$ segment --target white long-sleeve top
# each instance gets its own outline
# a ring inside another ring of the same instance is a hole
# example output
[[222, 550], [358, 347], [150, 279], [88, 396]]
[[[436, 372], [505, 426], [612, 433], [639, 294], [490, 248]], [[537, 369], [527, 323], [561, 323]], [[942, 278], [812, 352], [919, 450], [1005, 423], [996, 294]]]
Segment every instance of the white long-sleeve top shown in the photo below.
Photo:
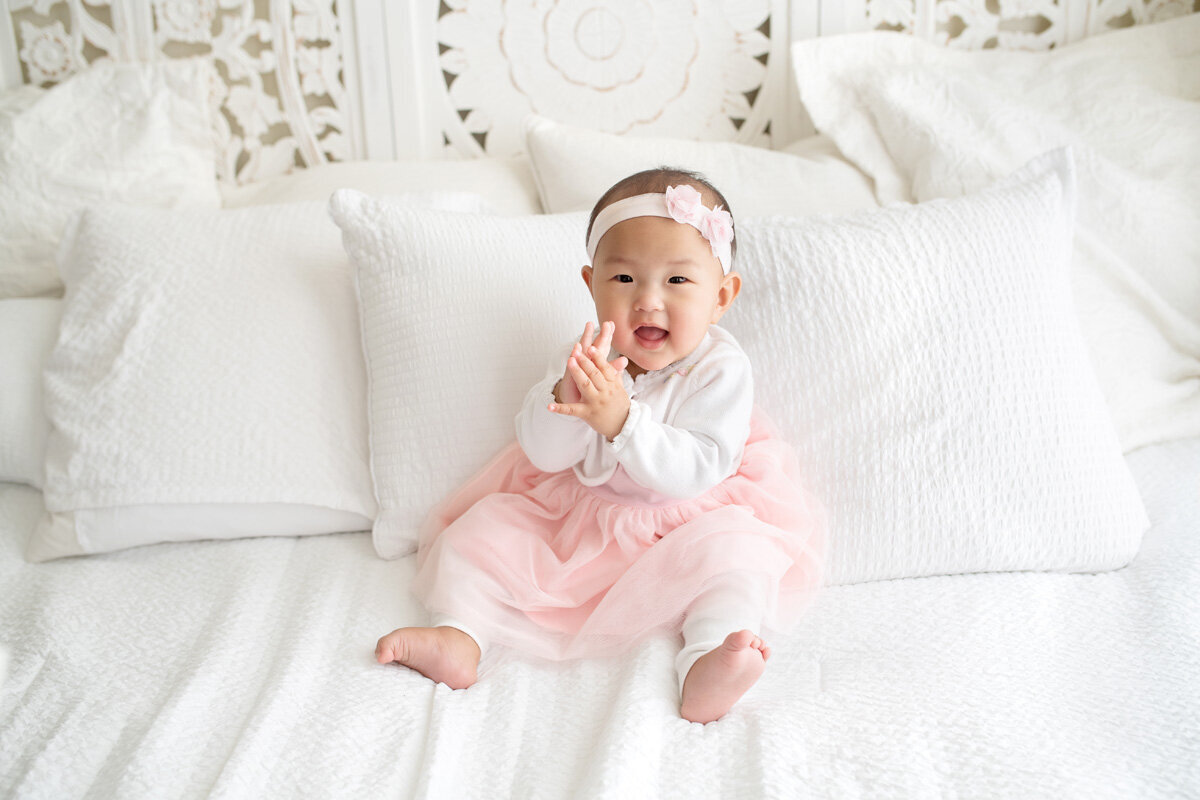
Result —
[[569, 344], [552, 357], [546, 376], [530, 390], [516, 419], [517, 439], [533, 466], [550, 473], [572, 468], [583, 485], [596, 486], [610, 481], [619, 464], [634, 481], [648, 491], [647, 499], [698, 497], [737, 471], [749, 432], [753, 401], [753, 382], [749, 359], [731, 334], [713, 324], [693, 353], [662, 369], [632, 377], [626, 371], [621, 374], [631, 407], [623, 428], [611, 443], [578, 418], [556, 414], [548, 409], [574, 343]]

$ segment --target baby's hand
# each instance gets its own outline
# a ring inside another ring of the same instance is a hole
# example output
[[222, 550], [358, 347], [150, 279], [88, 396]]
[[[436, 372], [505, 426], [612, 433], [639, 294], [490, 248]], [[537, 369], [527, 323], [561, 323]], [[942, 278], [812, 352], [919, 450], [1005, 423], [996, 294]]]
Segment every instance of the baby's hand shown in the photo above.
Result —
[[[594, 344], [603, 354], [607, 354], [610, 347], [615, 325], [610, 322], [604, 323], [599, 334], [596, 333], [594, 324], [589, 320], [580, 339], [575, 345], [569, 357], [583, 358], [584, 350]], [[582, 398], [580, 391], [568, 368], [555, 388], [554, 393], [556, 403], [569, 404], [578, 404]], [[627, 359], [622, 358], [612, 362], [622, 361], [621, 365], [616, 367], [618, 372], [624, 369]]]
[[[571, 378], [569, 369], [567, 369], [555, 388], [554, 394], [556, 403], [563, 403], [572, 404], [580, 402], [581, 395], [575, 381]], [[580, 339], [574, 346], [569, 358], [579, 356], [582, 352], [581, 348], [589, 346], [593, 340], [594, 324], [589, 321], [585, 326], [583, 334]]]
[[[619, 434], [628, 414], [630, 403], [620, 375], [629, 361], [622, 355], [611, 362], [606, 360], [615, 327], [612, 322], [604, 322], [596, 341], [589, 346], [584, 343], [591, 338], [591, 322], [585, 327], [584, 336], [574, 349], [567, 363], [566, 375], [560, 384], [561, 402], [551, 403], [549, 409], [553, 412], [581, 418], [591, 427], [611, 441]], [[567, 385], [573, 386], [580, 398], [573, 402], [567, 402]]]

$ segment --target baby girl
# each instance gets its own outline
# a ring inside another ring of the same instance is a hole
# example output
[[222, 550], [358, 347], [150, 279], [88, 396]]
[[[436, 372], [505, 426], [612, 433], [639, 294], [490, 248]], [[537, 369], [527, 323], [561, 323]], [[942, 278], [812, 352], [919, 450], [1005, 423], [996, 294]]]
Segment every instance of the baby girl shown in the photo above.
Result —
[[683, 645], [676, 660], [684, 719], [704, 723], [719, 719], [758, 680], [770, 655], [762, 631], [787, 629], [820, 581], [825, 532], [823, 512], [801, 486], [793, 454], [754, 405], [751, 363], [732, 335], [715, 325], [739, 295], [742, 279], [732, 268], [737, 245], [733, 220], [723, 195], [699, 174], [664, 167], [638, 173], [616, 183], [597, 201], [589, 223], [583, 281], [594, 301], [600, 326], [587, 322], [580, 338], [553, 355], [545, 378], [532, 387], [516, 420], [517, 441], [434, 511], [422, 532], [414, 590], [433, 615], [432, 626], [399, 628], [379, 640], [375, 654], [380, 663], [398, 662], [454, 689], [473, 685], [483, 650], [498, 643], [552, 659], [613, 655], [657, 632], [681, 632]]

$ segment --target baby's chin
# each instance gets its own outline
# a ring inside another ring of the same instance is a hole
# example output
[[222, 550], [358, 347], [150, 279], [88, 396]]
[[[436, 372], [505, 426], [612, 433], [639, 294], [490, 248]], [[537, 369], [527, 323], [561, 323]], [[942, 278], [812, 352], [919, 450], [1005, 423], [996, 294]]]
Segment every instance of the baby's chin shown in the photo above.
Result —
[[676, 360], [666, 357], [660, 357], [656, 358], [630, 358], [629, 371], [635, 375], [644, 372], [651, 372], [662, 369], [668, 366]]

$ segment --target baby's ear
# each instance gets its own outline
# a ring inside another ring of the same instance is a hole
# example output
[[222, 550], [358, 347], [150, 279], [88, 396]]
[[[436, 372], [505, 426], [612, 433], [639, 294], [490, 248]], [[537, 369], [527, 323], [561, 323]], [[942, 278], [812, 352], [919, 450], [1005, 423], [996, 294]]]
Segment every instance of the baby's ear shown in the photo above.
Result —
[[584, 265], [581, 269], [581, 276], [590, 293], [592, 286], [592, 282], [593, 268], [588, 265]]
[[710, 322], [715, 324], [731, 305], [733, 301], [740, 292], [742, 282], [739, 273], [731, 272], [723, 278], [718, 292], [717, 303]]

